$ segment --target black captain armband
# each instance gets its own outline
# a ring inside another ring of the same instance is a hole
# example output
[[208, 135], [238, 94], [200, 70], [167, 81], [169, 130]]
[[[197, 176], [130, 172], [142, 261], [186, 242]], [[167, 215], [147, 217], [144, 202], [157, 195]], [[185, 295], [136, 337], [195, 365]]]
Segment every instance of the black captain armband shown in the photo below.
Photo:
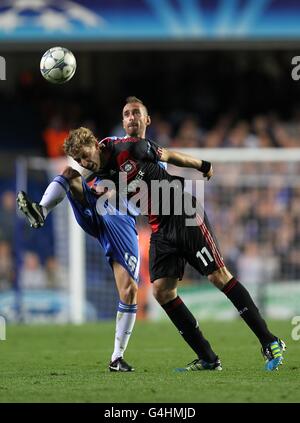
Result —
[[211, 165], [212, 166], [210, 162], [203, 160], [202, 159], [202, 164], [200, 168], [199, 167], [199, 172], [200, 170], [203, 174], [207, 174], [211, 169]]

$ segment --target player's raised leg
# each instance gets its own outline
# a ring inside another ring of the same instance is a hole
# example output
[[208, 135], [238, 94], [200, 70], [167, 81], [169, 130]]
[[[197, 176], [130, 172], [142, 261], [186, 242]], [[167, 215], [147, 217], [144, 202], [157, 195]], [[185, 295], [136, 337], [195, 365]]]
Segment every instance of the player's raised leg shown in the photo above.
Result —
[[125, 361], [123, 357], [125, 352], [136, 320], [137, 304], [137, 293], [138, 289], [137, 284], [122, 265], [116, 262], [114, 262], [112, 266], [120, 299], [116, 319], [116, 325], [114, 349], [109, 366], [110, 371], [115, 371], [127, 372], [134, 371], [134, 368]]
[[197, 359], [190, 363], [185, 368], [176, 369], [179, 371], [212, 370], [222, 370], [221, 363], [219, 359], [204, 336], [199, 327], [198, 322], [179, 296], [177, 294], [177, 287], [178, 279], [169, 277], [157, 279], [153, 283], [153, 295], [165, 311], [188, 345], [194, 350], [197, 355]]
[[78, 201], [84, 201], [82, 183], [82, 179], [80, 173], [70, 167], [66, 167], [61, 175], [56, 176], [46, 189], [39, 204], [30, 200], [25, 192], [21, 191], [17, 194], [17, 203], [19, 208], [24, 214], [32, 227], [37, 228], [42, 227], [49, 212], [61, 202], [69, 191]]

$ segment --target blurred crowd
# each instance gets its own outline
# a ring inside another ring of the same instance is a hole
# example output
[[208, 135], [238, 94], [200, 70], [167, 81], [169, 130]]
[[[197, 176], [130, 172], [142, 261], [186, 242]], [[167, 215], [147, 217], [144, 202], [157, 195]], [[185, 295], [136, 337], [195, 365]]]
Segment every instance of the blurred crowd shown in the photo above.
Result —
[[[62, 144], [69, 130], [79, 126], [86, 126], [93, 130], [99, 139], [109, 136], [124, 136], [121, 112], [126, 96], [119, 98], [119, 106], [111, 107], [107, 111], [103, 105], [98, 105], [96, 96], [78, 92], [74, 98], [70, 95], [58, 99], [53, 91], [47, 92], [47, 86], [40, 87], [41, 82], [33, 80], [30, 74], [20, 78], [17, 94], [11, 98], [3, 96], [2, 101], [5, 107], [0, 104], [0, 110], [3, 118], [2, 127], [3, 139], [8, 140], [1, 146], [6, 150], [36, 151], [35, 154], [55, 158], [63, 155]], [[274, 112], [270, 106], [267, 112], [241, 112], [236, 108], [222, 108], [223, 112], [208, 112], [204, 105], [195, 113], [195, 106], [189, 110], [189, 104], [167, 111], [157, 105], [148, 104], [147, 98], [142, 98], [149, 109], [152, 123], [147, 132], [147, 136], [164, 147], [181, 148], [294, 148], [300, 146], [300, 110], [296, 103], [292, 105], [286, 111]], [[214, 97], [203, 97], [203, 102], [208, 104]], [[19, 123], [16, 127], [14, 121]]]
[[[231, 269], [242, 280], [250, 282], [300, 280], [300, 188], [291, 185], [274, 187], [271, 182], [262, 187], [261, 182], [251, 187], [240, 184], [240, 175], [247, 173], [252, 177], [261, 178], [261, 169], [257, 169], [250, 164], [235, 164], [230, 186], [222, 185], [227, 178], [215, 179], [212, 190], [206, 192], [206, 207], [226, 261]], [[5, 149], [22, 149], [24, 155], [33, 150], [35, 155], [56, 158], [63, 156], [63, 142], [70, 129], [79, 126], [86, 126], [93, 130], [99, 139], [109, 136], [124, 136], [121, 119], [121, 106], [116, 110], [109, 110], [110, 119], [106, 119], [105, 112], [98, 111], [95, 99], [79, 91], [75, 99], [72, 95], [57, 99], [53, 92], [48, 96], [46, 92], [49, 86], [43, 86], [42, 92], [30, 76], [24, 74], [20, 79], [16, 97], [6, 100], [4, 110], [3, 137], [8, 140]], [[162, 146], [172, 148], [285, 148], [300, 148], [300, 110], [293, 106], [287, 115], [274, 113], [240, 114], [234, 109], [222, 114], [215, 113], [208, 120], [200, 107], [198, 114], [181, 111], [189, 107], [167, 111], [162, 108], [152, 114], [151, 101], [149, 107], [152, 123], [146, 135]], [[16, 257], [16, 246], [15, 191], [4, 189], [1, 194], [0, 227], [0, 290], [6, 290], [18, 281], [21, 286], [28, 288], [64, 289], [66, 282], [66, 270], [61, 268], [53, 250], [53, 227], [44, 237], [34, 237], [35, 231], [28, 230], [27, 241], [21, 257]], [[269, 167], [269, 174], [284, 174], [287, 168], [290, 176], [299, 174], [300, 169], [284, 165], [279, 169]], [[143, 279], [147, 281], [147, 246], [143, 252]], [[199, 277], [190, 268], [187, 273], [187, 281], [198, 281]], [[217, 163], [216, 174], [227, 175], [228, 169]], [[40, 197], [46, 186], [42, 184], [36, 191]], [[11, 116], [21, 124], [12, 127]], [[209, 104], [208, 99], [203, 99], [204, 104]], [[148, 230], [140, 228], [146, 234]]]
[[[47, 255], [47, 250], [40, 249], [35, 239], [30, 239], [20, 257], [20, 268], [17, 270], [18, 252], [16, 233], [19, 229], [17, 226], [16, 211], [15, 192], [11, 190], [5, 190], [0, 197], [0, 202], [1, 206], [0, 211], [0, 292], [5, 291], [17, 286], [26, 289], [57, 289], [61, 290], [66, 288], [67, 280], [66, 272], [60, 265], [56, 257], [52, 255]], [[43, 235], [47, 238], [47, 230]], [[16, 280], [18, 270], [18, 284]], [[51, 241], [51, 237], [49, 237], [49, 242]]]
[[[215, 175], [212, 184], [206, 184], [204, 200], [205, 209], [227, 266], [243, 283], [256, 285], [271, 282], [300, 281], [300, 179], [296, 176], [300, 174], [300, 163], [240, 163], [229, 163], [214, 163]], [[149, 229], [143, 225], [139, 228], [139, 236], [143, 240], [141, 276], [149, 282], [147, 263]], [[188, 265], [185, 274], [183, 283], [197, 283], [206, 280]], [[185, 171], [179, 173], [184, 176]]]
[[[295, 148], [300, 146], [300, 115], [295, 114], [295, 119], [288, 122], [283, 122], [277, 115], [258, 115], [249, 120], [236, 119], [233, 115], [222, 115], [209, 129], [201, 124], [196, 116], [179, 117], [167, 120], [158, 115], [154, 115], [152, 119], [152, 124], [148, 131], [149, 136], [163, 147], [182, 148], [273, 148], [277, 147], [282, 148]], [[123, 132], [121, 126], [116, 126], [111, 133], [122, 136]]]
[[[269, 164], [263, 172], [259, 163], [233, 164], [228, 172], [228, 164], [216, 163], [214, 184], [205, 191], [206, 209], [219, 240], [224, 257], [230, 268], [241, 280], [251, 283], [275, 281], [300, 280], [300, 185], [285, 183], [285, 176], [290, 182], [292, 177], [300, 174], [300, 165], [296, 163]], [[183, 118], [175, 131], [171, 121], [165, 120], [158, 116], [153, 116], [153, 123], [149, 132], [149, 136], [165, 147], [210, 148], [251, 148], [274, 147], [281, 148], [298, 147], [300, 138], [300, 124], [296, 118], [288, 123], [283, 123], [274, 116], [257, 116], [251, 121], [236, 121], [234, 125], [228, 117], [223, 116], [210, 130], [203, 129], [194, 117]], [[61, 268], [54, 253], [47, 249], [47, 237], [51, 238], [50, 234], [43, 238], [46, 244], [38, 246], [36, 238], [30, 238], [22, 255], [18, 281], [23, 288], [65, 289], [66, 285], [66, 271]], [[15, 234], [15, 191], [7, 190], [1, 194], [0, 227], [0, 291], [13, 287], [16, 279]], [[61, 155], [60, 147], [68, 130], [61, 118], [54, 116], [44, 133], [46, 147], [47, 143], [53, 147], [46, 149], [48, 157], [57, 157]], [[190, 268], [185, 276], [188, 281], [199, 281], [199, 277]], [[240, 175], [256, 178], [252, 186], [242, 184]], [[145, 247], [143, 274], [143, 278], [147, 281], [147, 247]], [[112, 129], [111, 134], [123, 136], [122, 127], [119, 125]], [[281, 184], [272, 184], [273, 175], [281, 175]], [[57, 136], [57, 144], [52, 140]], [[95, 129], [91, 121], [89, 126]], [[41, 186], [40, 193], [45, 188]], [[28, 230], [30, 234], [36, 232]]]
[[14, 247], [13, 249], [14, 242], [13, 238], [15, 233], [14, 229], [15, 215], [15, 193], [12, 191], [6, 191], [1, 195], [0, 202], [1, 206], [0, 211], [0, 292], [11, 288], [13, 285], [15, 277], [15, 256], [13, 253]]
[[[163, 147], [176, 148], [296, 148], [300, 146], [300, 113], [295, 113], [294, 119], [287, 122], [283, 121], [276, 115], [258, 115], [249, 120], [236, 119], [233, 115], [222, 115], [209, 129], [201, 125], [197, 116], [176, 116], [166, 119], [157, 113], [152, 118], [152, 124], [148, 129], [147, 136], [155, 141]], [[44, 146], [48, 157], [58, 157], [63, 155], [62, 145], [68, 131], [72, 126], [62, 120], [62, 116], [54, 115], [45, 129], [43, 133]], [[94, 131], [99, 138], [111, 135], [120, 136], [124, 136], [124, 131], [120, 122], [108, 132], [105, 136], [102, 131], [97, 129], [97, 125], [91, 118], [80, 124], [88, 127]]]
[[[237, 274], [239, 278], [247, 283], [256, 283], [292, 281], [297, 281], [300, 277], [300, 183], [291, 183], [294, 174], [296, 179], [300, 169], [300, 164], [269, 164], [267, 170], [264, 163], [248, 165], [235, 164], [235, 176], [236, 186], [232, 186], [232, 175], [228, 175], [228, 165], [215, 164], [215, 169], [221, 176], [211, 189], [206, 189], [205, 198], [205, 207], [214, 227], [226, 262], [233, 273]], [[245, 183], [247, 177], [253, 181], [253, 186]], [[276, 180], [279, 165], [281, 171], [280, 178]], [[243, 175], [244, 179], [239, 179], [239, 175]], [[227, 183], [231, 177], [231, 186]]]

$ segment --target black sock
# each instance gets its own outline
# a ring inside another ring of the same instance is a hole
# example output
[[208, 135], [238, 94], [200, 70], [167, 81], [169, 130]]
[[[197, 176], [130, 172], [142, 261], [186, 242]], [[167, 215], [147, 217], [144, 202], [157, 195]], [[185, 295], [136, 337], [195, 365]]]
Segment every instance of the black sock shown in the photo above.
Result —
[[202, 333], [199, 328], [197, 321], [189, 310], [185, 305], [181, 299], [177, 296], [175, 299], [163, 305], [162, 306], [184, 339], [200, 358], [208, 362], [214, 362], [217, 357], [211, 348], [210, 344], [204, 337]]
[[233, 277], [224, 287], [222, 291], [234, 305], [237, 309], [240, 315], [250, 328], [255, 334], [261, 342], [262, 346], [266, 346], [267, 344], [276, 340], [275, 336], [271, 334], [267, 327], [267, 325], [253, 301], [249, 293], [245, 287], [238, 281]]

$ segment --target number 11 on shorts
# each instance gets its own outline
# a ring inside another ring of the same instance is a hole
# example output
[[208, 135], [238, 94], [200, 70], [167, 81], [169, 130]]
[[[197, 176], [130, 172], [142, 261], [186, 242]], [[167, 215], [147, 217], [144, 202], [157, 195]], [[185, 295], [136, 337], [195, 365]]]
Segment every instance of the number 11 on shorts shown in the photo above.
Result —
[[198, 251], [197, 250], [196, 257], [201, 259], [204, 265], [204, 266], [208, 266], [208, 262], [204, 256], [205, 254], [207, 258], [210, 262], [213, 262], [214, 260], [210, 253], [209, 252], [206, 247], [203, 247], [201, 251], [202, 252]]

